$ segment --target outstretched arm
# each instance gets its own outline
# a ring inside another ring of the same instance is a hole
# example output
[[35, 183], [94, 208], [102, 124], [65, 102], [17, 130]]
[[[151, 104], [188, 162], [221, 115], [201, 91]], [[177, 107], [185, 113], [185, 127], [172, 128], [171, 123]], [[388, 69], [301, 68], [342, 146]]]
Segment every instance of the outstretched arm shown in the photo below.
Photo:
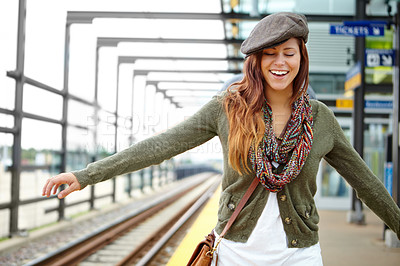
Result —
[[396, 233], [400, 240], [400, 210], [399, 208], [391, 197], [381, 181], [377, 178], [364, 161], [354, 149], [343, 133], [338, 122], [334, 119], [332, 114], [331, 118], [332, 120], [332, 130], [335, 135], [335, 142], [334, 147], [330, 153], [325, 156], [326, 161], [335, 168], [341, 176], [343, 176], [346, 180], [355, 190], [358, 197]]
[[58, 175], [49, 179], [43, 189], [43, 195], [50, 196], [52, 188], [54, 194], [61, 184], [69, 184], [68, 188], [64, 190], [59, 194], [59, 198], [62, 198], [74, 191], [82, 189], [88, 185], [92, 185], [106, 180], [115, 176], [139, 170], [155, 164], [159, 164], [165, 160], [202, 144], [217, 135], [219, 114], [221, 113], [221, 104], [218, 99], [218, 97], [214, 97], [209, 103], [204, 106], [195, 114], [183, 122], [161, 134], [149, 138], [113, 155], [90, 164], [84, 169]]

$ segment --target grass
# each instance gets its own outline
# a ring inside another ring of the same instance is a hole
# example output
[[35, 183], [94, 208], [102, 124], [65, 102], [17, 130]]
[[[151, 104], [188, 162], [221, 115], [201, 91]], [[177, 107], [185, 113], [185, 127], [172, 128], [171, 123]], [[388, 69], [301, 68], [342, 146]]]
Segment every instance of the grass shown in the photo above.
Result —
[[48, 224], [47, 224], [39, 226], [40, 227], [36, 227], [28, 230], [28, 232], [32, 232], [45, 228], [52, 226], [56, 224], [57, 224], [57, 222], [53, 222]]

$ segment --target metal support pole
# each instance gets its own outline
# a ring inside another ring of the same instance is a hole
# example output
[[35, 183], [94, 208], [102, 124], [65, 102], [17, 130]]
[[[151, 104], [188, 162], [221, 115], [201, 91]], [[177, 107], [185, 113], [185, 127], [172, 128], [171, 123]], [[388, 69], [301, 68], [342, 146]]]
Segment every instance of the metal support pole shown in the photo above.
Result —
[[[90, 193], [89, 206], [90, 210], [94, 210], [95, 208], [95, 186], [90, 186]], [[92, 161], [93, 163], [96, 159], [96, 155], [93, 155], [92, 157]]]
[[[147, 93], [146, 93], [147, 91], [145, 86], [143, 93], [143, 115], [142, 120], [143, 118], [142, 122], [143, 126], [143, 132], [145, 132], [146, 126], [145, 122], [146, 120], [146, 109], [147, 101], [146, 103]], [[134, 71], [134, 75], [135, 77], [135, 73]]]
[[158, 172], [158, 186], [162, 186], [163, 182], [162, 181], [162, 169], [161, 165], [159, 165], [157, 166]]
[[[400, 58], [399, 52], [400, 44], [400, 3], [397, 1], [397, 12], [395, 16], [395, 21], [394, 48], [396, 52], [395, 54], [396, 56], [394, 69], [393, 74], [393, 124], [392, 145], [392, 166], [393, 164], [392, 173], [392, 197], [399, 207], [400, 205], [400, 176], [399, 165], [400, 161], [399, 157], [400, 135], [399, 123], [400, 117], [400, 111], [399, 107], [400, 99], [399, 100], [400, 94], [399, 90], [400, 86], [399, 76], [400, 72], [399, 68]], [[396, 248], [400, 247], [400, 242], [396, 234], [385, 226], [384, 235], [385, 244], [387, 247]]]
[[[134, 142], [134, 133], [133, 129], [134, 129], [133, 125], [134, 119], [133, 121], [134, 113], [134, 75], [132, 78], [131, 98], [131, 115], [130, 119], [131, 125], [131, 130], [129, 140], [131, 146]], [[128, 195], [131, 199], [132, 195], [131, 191], [134, 184], [132, 184], [132, 180], [134, 175], [131, 173], [129, 173], [128, 176], [128, 185], [129, 189], [128, 191]]]
[[[114, 152], [117, 153], [118, 149], [117, 150], [118, 140], [118, 116], [119, 96], [119, 76], [120, 70], [119, 72], [120, 66], [121, 65], [117, 64], [117, 76], [116, 93], [116, 97], [115, 116], [115, 124], [114, 122], [115, 129], [114, 144], [115, 142]], [[112, 201], [113, 203], [116, 202], [116, 178], [115, 176], [112, 180]]]
[[144, 186], [145, 188], [144, 179], [144, 174], [145, 174], [143, 169], [141, 170], [140, 171], [140, 180], [141, 180], [140, 185], [140, 189], [143, 193], [144, 191]]
[[393, 128], [392, 149], [393, 171], [393, 187], [392, 196], [396, 203], [400, 206], [400, 173], [399, 166], [400, 160], [399, 156], [400, 138], [400, 131], [399, 127], [400, 117], [400, 111], [399, 107], [400, 101], [400, 94], [399, 90], [400, 86], [399, 76], [400, 72], [399, 68], [400, 58], [400, 54], [399, 50], [400, 46], [400, 4], [398, 1], [397, 6], [397, 12], [395, 16], [395, 37], [394, 48], [396, 51], [396, 60], [394, 68], [393, 79]]
[[[69, 88], [69, 65], [70, 43], [70, 24], [68, 23], [66, 24], [65, 37], [64, 60], [64, 67], [63, 96], [63, 102], [62, 125], [62, 137], [61, 160], [61, 172], [66, 172], [67, 166], [67, 138], [68, 116], [68, 108], [69, 94], [68, 96]], [[61, 199], [59, 202], [59, 206], [58, 210], [59, 216], [58, 220], [65, 220], [65, 200]], [[64, 189], [64, 185], [62, 185], [60, 190]]]
[[25, 47], [26, 12], [26, 0], [20, 0], [19, 3], [18, 28], [17, 43], [17, 49], [16, 72], [18, 76], [15, 80], [16, 82], [14, 127], [15, 131], [14, 135], [12, 159], [11, 176], [12, 176], [11, 185], [11, 195], [10, 218], [10, 238], [18, 234], [18, 219], [20, 188], [21, 160], [21, 142], [22, 120], [23, 89], [24, 85], [24, 69]]
[[150, 176], [150, 188], [154, 189], [154, 184], [153, 180], [154, 176], [154, 166], [150, 166], [149, 168], [150, 168], [149, 174]]
[[[356, 57], [360, 64], [361, 79], [361, 83], [359, 87], [355, 89], [354, 94], [354, 102], [353, 125], [353, 135], [354, 147], [361, 157], [363, 157], [364, 143], [364, 119], [365, 115], [364, 110], [365, 86], [365, 55], [364, 57], [365, 49], [365, 38], [359, 36], [356, 40]], [[353, 189], [352, 198], [351, 210], [349, 218], [349, 222], [359, 224], [365, 224], [365, 215], [363, 212], [363, 206], [361, 201], [357, 198], [354, 190]], [[365, 19], [366, 4], [364, 0], [356, 0], [356, 19], [361, 20]]]
[[[98, 158], [98, 129], [99, 117], [98, 90], [98, 83], [99, 61], [99, 47], [96, 47], [95, 69], [95, 77], [94, 98], [94, 118], [93, 116], [94, 124], [93, 138], [94, 148], [94, 153], [92, 161], [96, 161]], [[95, 186], [91, 186], [90, 199], [90, 210], [94, 210], [95, 208]]]

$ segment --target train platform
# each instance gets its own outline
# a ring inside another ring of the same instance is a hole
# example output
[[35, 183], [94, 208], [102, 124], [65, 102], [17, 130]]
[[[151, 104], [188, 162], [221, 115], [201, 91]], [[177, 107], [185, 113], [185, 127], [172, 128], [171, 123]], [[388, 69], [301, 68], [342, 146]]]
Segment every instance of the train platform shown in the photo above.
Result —
[[[319, 210], [320, 218], [320, 242], [323, 260], [325, 266], [379, 266], [383, 265], [388, 266], [396, 266], [400, 265], [400, 248], [392, 248], [386, 247], [383, 238], [383, 224], [377, 216], [369, 210], [365, 209], [366, 225], [362, 225], [350, 224], [346, 222], [347, 211], [337, 211]], [[184, 265], [189, 259], [196, 245], [215, 225], [217, 221], [217, 213], [220, 188], [213, 195], [196, 220], [169, 261], [168, 266]]]

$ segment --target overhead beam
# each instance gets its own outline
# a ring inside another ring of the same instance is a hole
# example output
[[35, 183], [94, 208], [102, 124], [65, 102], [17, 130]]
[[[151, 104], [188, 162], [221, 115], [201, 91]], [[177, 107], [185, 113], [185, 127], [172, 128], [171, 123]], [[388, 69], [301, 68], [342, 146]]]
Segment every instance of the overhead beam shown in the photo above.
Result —
[[241, 44], [243, 41], [243, 39], [196, 39], [190, 38], [192, 39], [176, 38], [151, 38], [129, 37], [97, 37], [97, 47], [116, 47], [119, 43], [124, 42], [129, 42], [136, 43], [140, 42], [147, 43], [183, 43], [204, 44]]
[[240, 62], [245, 60], [241, 57], [227, 57], [223, 58], [211, 57], [172, 57], [152, 56], [119, 56], [118, 59], [118, 64], [132, 64], [136, 62], [136, 60], [172, 60], [193, 61], [236, 61]]
[[152, 69], [154, 70], [148, 69], [137, 69], [139, 70], [134, 70], [134, 73], [137, 75], [146, 75], [152, 72], [157, 73], [171, 73], [169, 72], [178, 73], [182, 73], [205, 74], [216, 74], [225, 73], [230, 74], [230, 73], [234, 74], [238, 74], [242, 72], [239, 70], [181, 70], [173, 69], [169, 70], [165, 69], [164, 70], [158, 69]]
[[[231, 20], [238, 20], [257, 21], [270, 14], [264, 13], [257, 16], [250, 16], [250, 14], [238, 13], [193, 13], [159, 12], [110, 12], [104, 11], [100, 12], [90, 11], [67, 11], [67, 23], [70, 24], [76, 23], [91, 24], [95, 18], [116, 18], [149, 19], [165, 19], [188, 20], [220, 20], [224, 21]], [[309, 22], [341, 22], [344, 20], [350, 20], [354, 19], [354, 16], [348, 15], [326, 15], [304, 14]], [[381, 16], [367, 16], [366, 18], [370, 20], [374, 19], [378, 20], [387, 19], [387, 17]]]

